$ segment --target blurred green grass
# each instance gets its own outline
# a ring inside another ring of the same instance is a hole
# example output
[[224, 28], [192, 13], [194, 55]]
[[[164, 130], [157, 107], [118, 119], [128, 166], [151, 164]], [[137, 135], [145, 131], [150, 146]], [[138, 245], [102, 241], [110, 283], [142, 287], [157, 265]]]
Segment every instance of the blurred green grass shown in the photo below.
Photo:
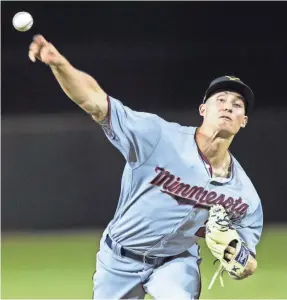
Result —
[[[35, 234], [2, 234], [1, 250], [2, 258], [1, 294], [3, 299], [92, 299], [92, 276], [95, 270], [96, 252], [98, 248], [101, 231], [94, 232], [78, 232]], [[218, 280], [211, 290], [206, 289], [217, 266], [213, 266], [213, 258], [206, 247], [204, 241], [200, 241], [201, 249], [201, 255], [204, 259], [201, 265], [202, 285], [201, 299], [280, 299], [287, 299], [287, 226], [270, 227], [265, 227], [262, 239], [257, 249], [258, 269], [254, 275], [242, 281], [234, 281], [225, 274], [224, 278], [225, 288], [221, 287]]]

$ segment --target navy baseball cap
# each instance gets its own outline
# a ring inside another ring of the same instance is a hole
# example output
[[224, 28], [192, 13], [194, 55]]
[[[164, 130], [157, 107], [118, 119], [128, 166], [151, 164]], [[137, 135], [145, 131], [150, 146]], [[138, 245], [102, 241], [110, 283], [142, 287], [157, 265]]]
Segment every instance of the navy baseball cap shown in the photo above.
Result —
[[250, 111], [253, 106], [255, 101], [253, 92], [252, 92], [251, 88], [244, 83], [238, 78], [233, 76], [224, 76], [217, 78], [211, 82], [205, 94], [204, 98], [203, 103], [205, 103], [207, 99], [215, 93], [222, 91], [233, 91], [239, 93], [243, 97], [245, 101], [246, 113]]

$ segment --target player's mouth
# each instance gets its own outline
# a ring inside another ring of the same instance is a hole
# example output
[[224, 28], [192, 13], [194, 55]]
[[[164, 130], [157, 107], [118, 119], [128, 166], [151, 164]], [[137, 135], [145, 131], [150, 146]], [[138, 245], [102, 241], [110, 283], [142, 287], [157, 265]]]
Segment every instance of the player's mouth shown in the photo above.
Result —
[[226, 116], [221, 116], [220, 118], [227, 120], [232, 121], [232, 119], [230, 117]]

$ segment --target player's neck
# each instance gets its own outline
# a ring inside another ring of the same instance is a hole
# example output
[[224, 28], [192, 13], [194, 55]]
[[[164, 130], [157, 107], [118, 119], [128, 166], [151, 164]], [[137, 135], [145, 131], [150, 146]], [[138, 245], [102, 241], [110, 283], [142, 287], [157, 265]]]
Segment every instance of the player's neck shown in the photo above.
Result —
[[197, 129], [196, 138], [197, 144], [200, 150], [203, 154], [208, 160], [212, 167], [216, 168], [221, 167], [226, 164], [229, 165], [230, 161], [230, 156], [228, 150], [232, 141], [233, 137], [228, 137], [228, 138], [220, 136], [218, 132], [211, 129], [207, 127], [202, 126]]

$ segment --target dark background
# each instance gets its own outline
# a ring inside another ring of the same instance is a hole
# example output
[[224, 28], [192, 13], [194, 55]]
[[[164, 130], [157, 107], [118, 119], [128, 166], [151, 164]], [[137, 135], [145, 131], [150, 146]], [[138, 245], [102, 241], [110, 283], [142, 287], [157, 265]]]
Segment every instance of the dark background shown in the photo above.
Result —
[[[265, 223], [286, 222], [286, 157], [287, 147], [286, 136], [287, 122], [286, 85], [287, 49], [286, 40], [287, 26], [286, 18], [287, 4], [283, 2], [1, 2], [2, 37], [2, 181], [2, 230], [21, 229], [89, 228], [105, 226], [112, 217], [117, 203], [124, 161], [122, 156], [108, 141], [97, 124], [64, 95], [48, 67], [38, 62], [34, 65], [28, 58], [28, 48], [34, 34], [41, 33], [50, 41], [78, 68], [92, 75], [109, 94], [136, 110], [156, 113], [168, 120], [187, 125], [199, 125], [201, 121], [196, 111], [211, 80], [221, 75], [235, 75], [252, 87], [256, 98], [256, 111], [251, 115], [249, 125], [235, 139], [231, 149], [242, 165], [253, 182], [262, 200]], [[17, 32], [12, 25], [12, 18], [18, 11], [26, 11], [32, 14], [34, 21], [32, 29], [26, 32]]]

